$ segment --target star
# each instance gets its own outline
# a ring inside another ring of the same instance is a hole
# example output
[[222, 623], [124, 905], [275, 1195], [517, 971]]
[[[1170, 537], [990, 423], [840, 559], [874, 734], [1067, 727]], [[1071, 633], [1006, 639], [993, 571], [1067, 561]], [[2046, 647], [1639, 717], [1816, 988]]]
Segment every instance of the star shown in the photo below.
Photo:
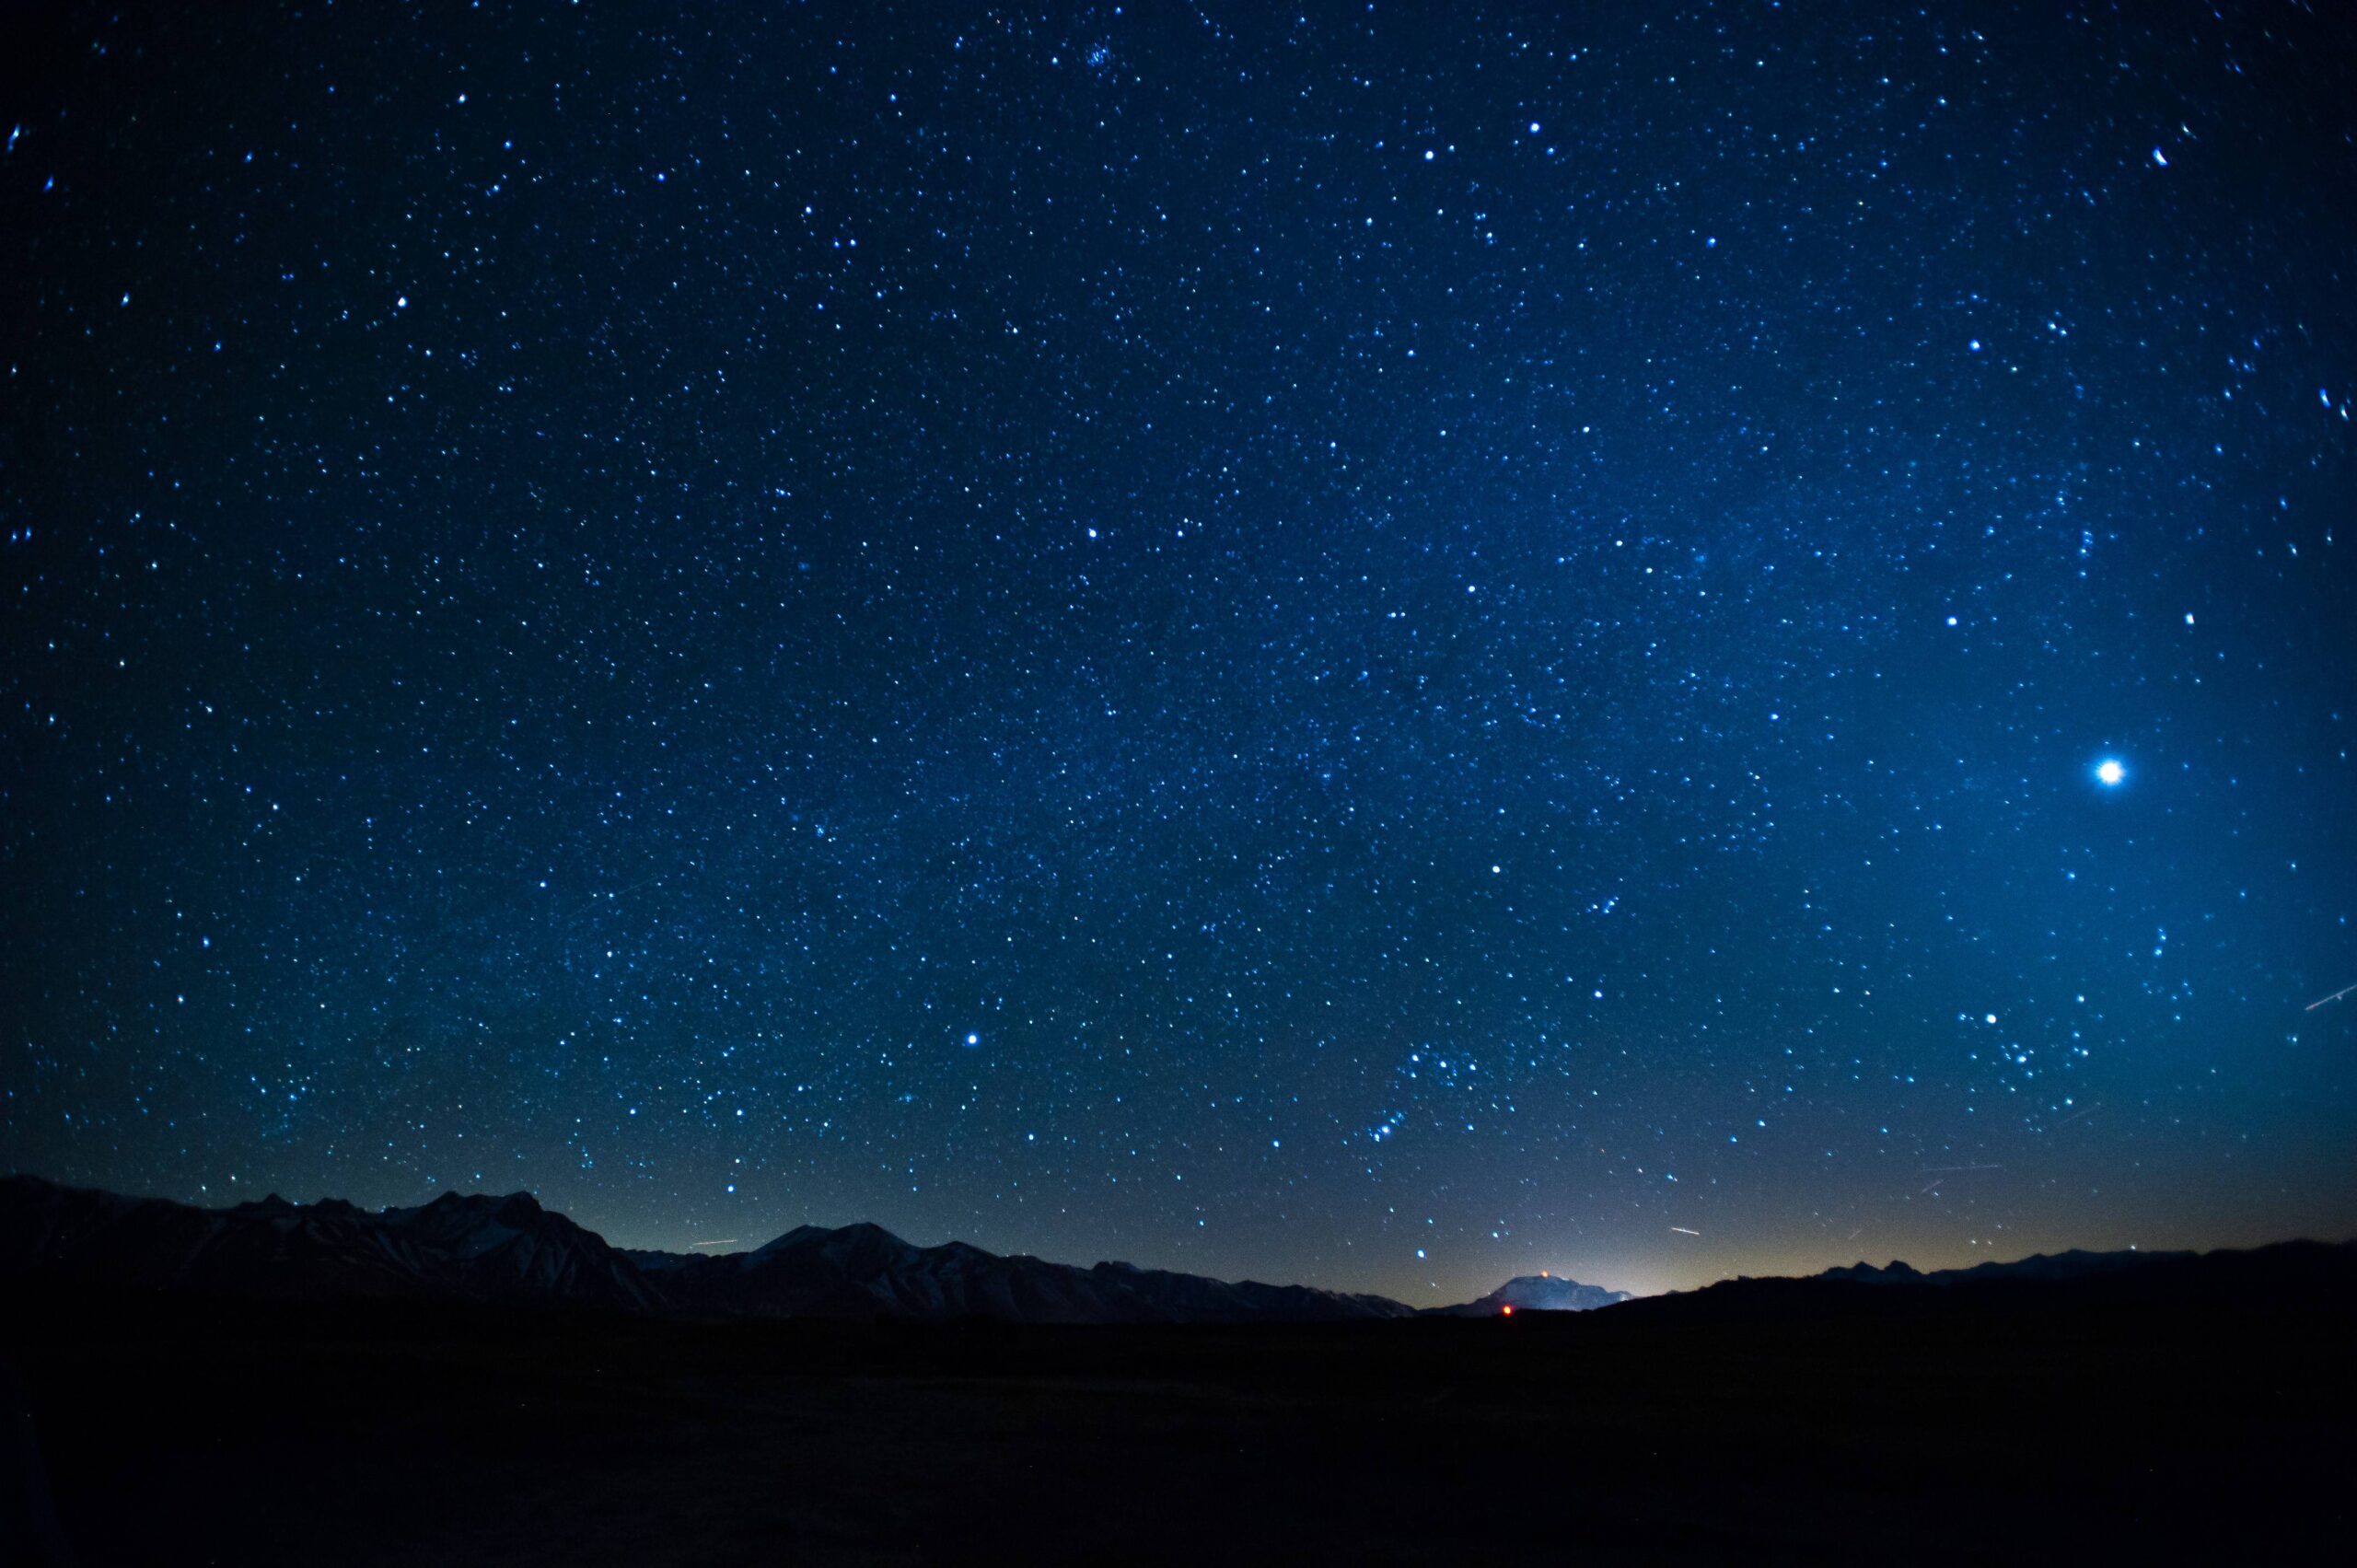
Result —
[[[1665, 1288], [1849, 1261], [1851, 1225], [1924, 1267], [1971, 1256], [1891, 1163], [1919, 1152], [2038, 1173], [2012, 1183], [1959, 1171], [1933, 1196], [2006, 1237], [2097, 1245], [2165, 1221], [2184, 1247], [2348, 1231], [2351, 1120], [2281, 1034], [2357, 1026], [2357, 998], [2298, 1009], [2356, 971], [2330, 868], [2357, 857], [2345, 707], [2347, 361], [2337, 161], [2316, 107], [2357, 79], [2335, 7], [2225, 7], [2198, 33], [2051, 8], [1968, 39], [1902, 7], [1875, 26], [1874, 93], [1821, 93], [1791, 63], [1857, 51], [1841, 8], [1710, 6], [1711, 23], [1603, 49], [1542, 15], [1506, 46], [1444, 17], [1407, 36], [1376, 9], [1204, 50], [1126, 25], [1048, 44], [1086, 69], [1052, 94], [932, 21], [855, 85], [830, 64], [857, 29], [792, 7], [708, 44], [700, 92], [676, 95], [661, 23], [537, 6], [489, 40], [453, 21], [378, 33], [332, 6], [260, 61], [187, 7], [131, 7], [103, 30], [147, 73], [75, 75], [70, 135], [0, 126], [6, 168], [45, 180], [9, 375], [73, 440], [9, 471], [0, 541], [0, 749], [30, 756], [2, 811], [0, 1142], [10, 1168], [141, 1193], [288, 1191], [409, 1205], [455, 1183], [531, 1186], [614, 1243], [657, 1242], [749, 1205], [777, 1225], [871, 1219], [930, 1237], [1397, 1295], [1492, 1289], [1477, 1237]], [[355, 59], [427, 87], [358, 116], [243, 111], [289, 72], [324, 94]], [[2060, 241], [2014, 246], [2003, 291], [1953, 233], [2056, 234], [2054, 192], [2100, 207], [2108, 263]], [[579, 139], [575, 81], [620, 115], [660, 118], [660, 158]], [[343, 181], [394, 146], [435, 148], [434, 179]], [[1956, 90], [1950, 73], [2036, 69], [2039, 101]], [[223, 176], [175, 186], [99, 172], [168, 167], [185, 142]], [[261, 226], [281, 262], [253, 289], [233, 238]], [[1661, 1223], [1672, 1169], [1713, 1249]], [[2049, 104], [2103, 141], [2035, 134]], [[2135, 1156], [2134, 1187], [2069, 1177]], [[2125, 59], [2149, 110], [2114, 115]]]

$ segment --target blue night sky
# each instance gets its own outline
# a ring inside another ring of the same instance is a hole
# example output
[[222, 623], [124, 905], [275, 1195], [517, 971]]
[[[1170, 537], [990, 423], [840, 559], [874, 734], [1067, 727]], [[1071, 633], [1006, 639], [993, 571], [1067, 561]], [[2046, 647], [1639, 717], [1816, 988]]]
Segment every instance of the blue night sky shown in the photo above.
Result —
[[2309, 1005], [2357, 979], [2357, 38], [2342, 7], [1691, 6], [923, 6], [323, 5], [20, 13], [0, 217], [10, 252], [0, 354], [0, 1165], [202, 1202], [528, 1189], [621, 1244], [668, 1247], [871, 1218], [912, 1238], [1458, 1300], [1538, 1268], [1639, 1291], [1892, 1255], [1935, 1266], [2071, 1246], [2212, 1246], [2357, 1233], [2357, 996]]

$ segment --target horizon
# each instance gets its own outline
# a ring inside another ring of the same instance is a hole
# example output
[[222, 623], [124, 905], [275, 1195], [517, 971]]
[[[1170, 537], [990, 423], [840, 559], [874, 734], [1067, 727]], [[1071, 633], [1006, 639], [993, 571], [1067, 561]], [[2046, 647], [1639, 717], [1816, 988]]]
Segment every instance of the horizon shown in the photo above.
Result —
[[20, 237], [0, 431], [0, 1150], [65, 1182], [211, 1203], [295, 1191], [406, 1207], [457, 1187], [526, 1191], [618, 1245], [669, 1250], [856, 1214], [903, 1236], [1449, 1303], [1542, 1269], [1640, 1294], [1894, 1257], [1928, 1270], [2064, 1249], [2205, 1250], [2357, 1232], [2357, 478], [2351, 11], [2007, 16], [1608, 5], [1564, 16], [1323, 7], [482, 11], [434, 5], [28, 15], [16, 32], [29, 86], [0, 152], [0, 225]]
[[[2356, 1238], [2299, 1234], [2234, 1246], [2174, 1248], [2058, 1246], [2014, 1253], [1980, 1252], [1955, 1263], [1931, 1262], [1893, 1254], [1877, 1261], [1869, 1255], [1779, 1271], [1724, 1273], [1689, 1283], [1645, 1290], [1603, 1276], [1588, 1277], [1562, 1268], [1535, 1267], [1441, 1302], [1419, 1302], [1393, 1295], [1387, 1298], [1412, 1307], [1452, 1306], [1476, 1300], [1515, 1280], [1549, 1277], [1570, 1283], [1617, 1290], [1637, 1300], [1748, 1278], [1805, 1278], [1844, 1266], [1908, 1267], [1926, 1274], [1991, 1263], [2003, 1265], [2059, 1255], [2145, 1252], [2159, 1256], [2243, 1252], [2289, 1245], [2351, 1245]], [[977, 1245], [970, 1237], [947, 1236], [936, 1241], [921, 1240], [870, 1218], [830, 1223], [806, 1219], [762, 1237], [699, 1241], [670, 1247], [643, 1246], [615, 1238], [525, 1188], [502, 1191], [449, 1188], [424, 1201], [474, 1199], [499, 1202], [523, 1196], [546, 1212], [563, 1217], [618, 1250], [654, 1252], [674, 1257], [725, 1257], [748, 1255], [798, 1231], [872, 1228], [918, 1249], [932, 1249], [956, 1242]], [[996, 1255], [1085, 1270], [1102, 1264], [1193, 1273], [1147, 1259], [1110, 1255], [1063, 1258], [1016, 1249], [982, 1249]], [[299, 1207], [341, 1201], [370, 1215], [415, 1211], [422, 1204], [403, 1203], [372, 1206], [334, 1194], [298, 1200], [273, 1191], [259, 1197], [191, 1206], [226, 1211], [275, 1201]], [[1311, 1278], [1241, 1273], [1206, 1277], [1357, 1294], [1387, 1295]], [[139, 1201], [181, 1202], [153, 1193], [118, 1192], [111, 1195]], [[14, 1177], [64, 1187], [32, 1172], [17, 1171]], [[699, 1251], [725, 1246], [726, 1251]]]

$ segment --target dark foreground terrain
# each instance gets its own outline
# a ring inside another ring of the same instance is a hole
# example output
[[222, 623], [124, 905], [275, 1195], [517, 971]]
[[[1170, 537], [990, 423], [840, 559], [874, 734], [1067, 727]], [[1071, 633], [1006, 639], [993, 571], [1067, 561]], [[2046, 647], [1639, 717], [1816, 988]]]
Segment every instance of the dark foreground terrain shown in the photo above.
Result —
[[1574, 1315], [1237, 1328], [701, 1324], [444, 1304], [275, 1305], [18, 1297], [6, 1325], [12, 1469], [40, 1469], [11, 1499], [9, 1562], [300, 1563], [926, 1562], [976, 1560], [1477, 1562], [1513, 1552], [1703, 1560], [2261, 1559], [2301, 1548], [2339, 1551], [2351, 1526], [2351, 1348], [2347, 1296], [2298, 1290], [2159, 1302], [2130, 1295], [1898, 1295], [1862, 1288], [1818, 1296], [1689, 1297]]

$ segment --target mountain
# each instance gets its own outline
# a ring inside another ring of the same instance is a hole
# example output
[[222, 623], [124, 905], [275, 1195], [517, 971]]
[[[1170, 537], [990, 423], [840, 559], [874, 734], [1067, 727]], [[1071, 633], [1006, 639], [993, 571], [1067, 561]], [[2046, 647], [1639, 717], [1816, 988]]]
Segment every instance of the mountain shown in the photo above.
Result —
[[658, 1303], [645, 1278], [604, 1240], [528, 1197], [446, 1194], [426, 1205], [372, 1214], [338, 1199], [299, 1206], [275, 1195], [220, 1211], [65, 1187], [20, 1176], [0, 1179], [0, 1277], [37, 1276], [62, 1283], [290, 1297], [335, 1295], [459, 1297], [485, 1300], [553, 1300], [597, 1308], [648, 1309]]
[[445, 1195], [425, 1205], [372, 1213], [336, 1199], [302, 1206], [275, 1196], [219, 1211], [64, 1187], [21, 1175], [0, 1179], [0, 1278], [94, 1289], [145, 1289], [282, 1299], [373, 1296], [482, 1300], [716, 1318], [812, 1318], [928, 1321], [977, 1318], [1026, 1323], [1200, 1323], [1313, 1322], [1412, 1317], [1412, 1309], [1384, 1298], [1286, 1285], [1227, 1282], [1110, 1262], [1086, 1268], [990, 1253], [960, 1242], [919, 1248], [874, 1225], [797, 1228], [750, 1252], [714, 1257], [620, 1249], [527, 1195]]
[[2298, 1309], [2315, 1302], [2357, 1300], [2357, 1240], [2332, 1244], [2301, 1239], [2246, 1250], [2069, 1252], [1925, 1272], [1898, 1260], [1879, 1268], [1861, 1262], [1799, 1278], [1742, 1277], [1631, 1304], [1632, 1312], [1676, 1318], [1897, 1317], [2109, 1308], [2230, 1307], [2242, 1310]]
[[833, 1228], [802, 1226], [753, 1251], [714, 1258], [641, 1252], [631, 1257], [675, 1308], [708, 1316], [845, 1318], [934, 1321], [977, 1318], [1013, 1322], [1082, 1323], [1326, 1321], [1407, 1317], [1412, 1309], [1385, 1298], [1250, 1282], [1230, 1283], [1109, 1261], [1086, 1269], [1024, 1256], [1003, 1257], [958, 1241], [932, 1248], [917, 1247], [872, 1224]]
[[[92, 1292], [172, 1292], [280, 1300], [377, 1297], [494, 1302], [701, 1318], [1088, 1324], [1344, 1322], [1414, 1318], [1416, 1310], [1383, 1297], [1203, 1277], [1105, 1261], [1087, 1268], [986, 1251], [961, 1242], [920, 1248], [875, 1225], [798, 1227], [752, 1251], [714, 1257], [621, 1249], [527, 1195], [446, 1194], [424, 1205], [372, 1212], [336, 1199], [299, 1205], [276, 1196], [220, 1210], [65, 1187], [19, 1175], [0, 1179], [0, 1282]], [[1898, 1261], [1878, 1268], [1863, 1262], [1800, 1279], [1740, 1279], [1629, 1305], [1636, 1312], [1751, 1317], [2119, 1304], [2314, 1299], [2319, 1292], [2357, 1295], [2357, 1245], [2296, 1242], [2244, 1252], [2072, 1252], [1926, 1272]], [[1514, 1278], [1480, 1299], [1421, 1315], [1470, 1317], [1587, 1310], [1630, 1301], [1626, 1293], [1542, 1275]]]
[[1630, 1293], [1543, 1274], [1515, 1277], [1482, 1297], [1457, 1306], [1430, 1309], [1426, 1316], [1480, 1317], [1503, 1315], [1505, 1311], [1571, 1312], [1593, 1310], [1631, 1299]]
[[2135, 1250], [2096, 1252], [2074, 1249], [2059, 1254], [2039, 1254], [2010, 1262], [1991, 1260], [1968, 1268], [1922, 1272], [1898, 1260], [1880, 1269], [1864, 1262], [1826, 1270], [1815, 1278], [1873, 1284], [1915, 1284], [1947, 1285], [2011, 1280], [2061, 1283], [2131, 1271], [2160, 1262], [2189, 1259], [2198, 1255], [2188, 1251], [2149, 1252]]

